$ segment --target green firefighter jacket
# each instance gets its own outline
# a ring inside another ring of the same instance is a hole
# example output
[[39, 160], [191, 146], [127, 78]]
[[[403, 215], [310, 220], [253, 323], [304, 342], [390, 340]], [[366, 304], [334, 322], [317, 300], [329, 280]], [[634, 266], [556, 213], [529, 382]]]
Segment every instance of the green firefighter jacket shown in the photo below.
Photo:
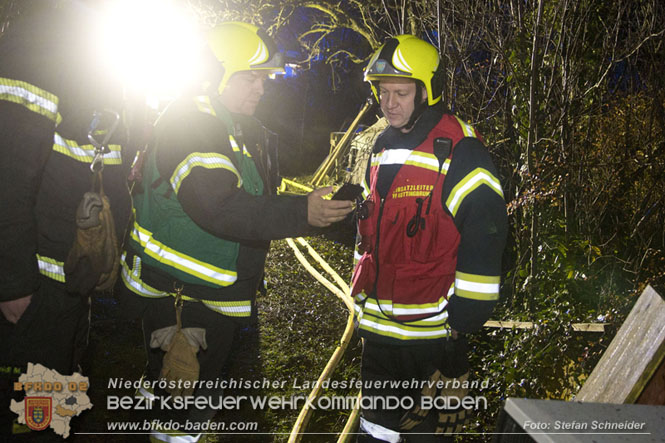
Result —
[[129, 247], [123, 256], [122, 275], [125, 286], [138, 295], [153, 298], [173, 295], [175, 287], [183, 287], [182, 293], [188, 298], [200, 300], [208, 307], [222, 314], [235, 317], [249, 317], [257, 288], [261, 281], [269, 240], [306, 234], [312, 230], [307, 223], [307, 197], [277, 196], [263, 185], [268, 173], [264, 154], [266, 131], [255, 119], [231, 114], [214, 97], [198, 96], [179, 100], [168, 107], [156, 126], [154, 143], [149, 152], [144, 173], [142, 191], [134, 197], [135, 222], [130, 230]]

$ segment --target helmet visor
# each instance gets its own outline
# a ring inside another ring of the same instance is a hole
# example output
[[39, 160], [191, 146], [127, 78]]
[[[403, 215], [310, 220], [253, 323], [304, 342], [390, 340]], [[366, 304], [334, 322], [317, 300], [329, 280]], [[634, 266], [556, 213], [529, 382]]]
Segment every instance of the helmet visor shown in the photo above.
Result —
[[372, 77], [381, 76], [391, 76], [408, 77], [412, 77], [412, 74], [408, 72], [402, 71], [396, 68], [388, 61], [384, 59], [380, 58], [371, 64], [365, 72], [365, 79], [372, 79]]

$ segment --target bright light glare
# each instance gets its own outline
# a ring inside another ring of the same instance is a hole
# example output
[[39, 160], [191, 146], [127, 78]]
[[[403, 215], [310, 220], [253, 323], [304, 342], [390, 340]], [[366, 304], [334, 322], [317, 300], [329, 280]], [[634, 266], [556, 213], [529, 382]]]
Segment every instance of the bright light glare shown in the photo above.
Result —
[[201, 71], [199, 56], [204, 43], [193, 14], [173, 1], [165, 0], [112, 0], [108, 4], [103, 32], [104, 38], [103, 50], [100, 55], [106, 59], [110, 66], [122, 79], [128, 90], [145, 94], [150, 99], [168, 99], [177, 96], [183, 89], [197, 81]]

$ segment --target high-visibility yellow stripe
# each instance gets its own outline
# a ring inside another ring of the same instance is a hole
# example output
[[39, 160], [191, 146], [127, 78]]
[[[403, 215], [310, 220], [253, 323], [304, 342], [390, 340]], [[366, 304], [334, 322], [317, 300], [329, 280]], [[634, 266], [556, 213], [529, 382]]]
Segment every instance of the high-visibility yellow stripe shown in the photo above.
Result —
[[456, 272], [455, 289], [455, 296], [477, 300], [491, 301], [499, 299], [500, 280], [500, 276], [488, 276], [462, 273], [464, 272]]
[[131, 233], [131, 237], [144, 248], [145, 253], [162, 263], [169, 265], [183, 272], [196, 277], [202, 280], [222, 286], [228, 286], [234, 283], [238, 277], [236, 271], [226, 270], [204, 262], [175, 250], [154, 239], [151, 232], [134, 222], [134, 227]]
[[[240, 146], [232, 135], [229, 135], [229, 140], [233, 151], [236, 152], [240, 152]], [[249, 158], [253, 158], [252, 157], [248, 150], [247, 150], [245, 145], [243, 143], [242, 149], [243, 155]]]
[[[76, 141], [63, 138], [57, 131], [54, 135], [54, 143], [53, 150], [84, 163], [92, 163], [96, 154], [94, 146], [90, 144], [84, 145], [79, 145]], [[106, 146], [111, 152], [102, 155], [104, 165], [122, 165], [121, 146], [116, 144]]]
[[383, 165], [399, 164], [400, 165], [405, 163], [414, 151], [410, 149], [389, 149], [381, 152], [377, 154], [372, 155], [372, 166]]
[[487, 185], [503, 198], [503, 191], [499, 180], [484, 168], [476, 168], [455, 185], [446, 201], [446, 205], [453, 216], [455, 216], [465, 197], [482, 185]]
[[459, 123], [465, 136], [477, 138], [477, 134], [474, 128], [470, 125], [459, 118], [459, 117], [455, 116], [455, 117]]
[[209, 96], [196, 96], [194, 100], [198, 110], [209, 115], [216, 116], [216, 113], [212, 104]]
[[[371, 166], [400, 165], [404, 164], [423, 168], [435, 172], [439, 172], [439, 160], [435, 155], [418, 151], [406, 149], [390, 149], [378, 154], [372, 155]], [[450, 164], [450, 160], [446, 159], [442, 166], [442, 172], [446, 172]]]
[[238, 180], [237, 185], [239, 189], [242, 185], [242, 178], [229, 158], [224, 155], [217, 153], [205, 153], [195, 152], [188, 155], [175, 169], [170, 179], [171, 185], [177, 195], [183, 181], [191, 172], [196, 167], [203, 167], [207, 169], [225, 169], [235, 174]]
[[354, 267], [362, 257], [363, 254], [361, 254], [358, 248], [358, 245], [356, 245], [354, 249], [354, 254], [353, 261]]
[[[378, 315], [402, 316], [421, 315], [431, 315], [441, 313], [421, 321], [428, 322], [438, 322], [440, 316], [448, 303], [447, 299], [442, 296], [437, 302], [425, 304], [392, 304], [387, 301], [379, 300], [380, 308], [375, 299], [370, 299], [366, 301], [364, 309]], [[453, 286], [451, 285], [449, 296], [453, 294]]]
[[62, 118], [58, 112], [58, 97], [27, 82], [0, 77], [0, 99], [22, 105], [30, 110], [46, 117], [51, 120], [57, 125], [61, 122]]
[[[141, 261], [139, 256], [135, 256], [132, 270], [126, 262], [126, 252], [123, 252], [121, 259], [121, 275], [123, 282], [128, 289], [138, 295], [149, 298], [161, 298], [169, 296], [174, 296], [177, 294], [157, 290], [141, 280]], [[208, 308], [218, 313], [229, 316], [240, 317], [247, 317], [251, 315], [251, 300], [233, 301], [224, 301], [202, 300], [182, 295], [184, 301], [202, 302]]]
[[251, 315], [251, 301], [247, 300], [241, 301], [220, 301], [202, 300], [203, 304], [210, 309], [217, 312], [228, 316], [239, 317], [247, 317]]
[[361, 185], [363, 189], [362, 191], [362, 195], [363, 199], [367, 199], [369, 197], [370, 193], [370, 188], [365, 178], [363, 178]]
[[447, 322], [447, 311], [440, 315], [437, 323], [427, 322], [427, 320], [422, 320], [406, 323], [399, 323], [388, 319], [384, 316], [374, 315], [365, 309], [358, 317], [359, 328], [376, 334], [401, 340], [416, 340], [440, 338], [445, 337], [449, 335], [449, 330]]
[[123, 252], [121, 259], [121, 275], [123, 282], [128, 289], [140, 296], [151, 298], [163, 298], [169, 296], [169, 293], [155, 289], [148, 285], [140, 279], [141, 271], [141, 262], [139, 257], [135, 255], [133, 266], [131, 270], [126, 262], [126, 252]]
[[354, 296], [354, 300], [356, 304], [360, 304], [364, 302], [367, 298], [367, 296], [364, 292], [360, 292]]
[[61, 262], [54, 259], [36, 254], [38, 265], [39, 272], [43, 275], [48, 277], [56, 281], [63, 283], [65, 282], [64, 262]]
[[[422, 161], [422, 158], [415, 157], [415, 158], [410, 159], [404, 164], [419, 167], [432, 171], [437, 172], [439, 171], [438, 159], [435, 165], [430, 161]], [[445, 175], [449, 169], [450, 163], [450, 159], [446, 159], [442, 166], [441, 172]]]

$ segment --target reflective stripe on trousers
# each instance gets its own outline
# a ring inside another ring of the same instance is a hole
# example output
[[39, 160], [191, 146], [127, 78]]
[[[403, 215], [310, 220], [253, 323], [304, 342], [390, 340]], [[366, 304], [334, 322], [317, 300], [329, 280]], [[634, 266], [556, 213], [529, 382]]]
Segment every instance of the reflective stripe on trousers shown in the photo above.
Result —
[[398, 443], [402, 441], [400, 433], [387, 428], [375, 423], [371, 422], [367, 420], [362, 416], [360, 419], [360, 430], [372, 436], [373, 438], [390, 443]]

